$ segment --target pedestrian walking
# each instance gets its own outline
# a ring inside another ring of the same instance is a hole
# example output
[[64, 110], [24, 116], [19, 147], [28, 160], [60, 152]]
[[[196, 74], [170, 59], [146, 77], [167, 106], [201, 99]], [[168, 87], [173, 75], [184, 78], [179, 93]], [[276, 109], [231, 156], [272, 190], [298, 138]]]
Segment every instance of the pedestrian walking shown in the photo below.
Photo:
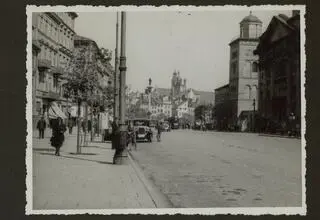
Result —
[[53, 135], [50, 140], [51, 141], [51, 145], [56, 148], [55, 154], [56, 156], [60, 156], [60, 149], [62, 146], [65, 138], [64, 135], [65, 130], [66, 132], [66, 127], [61, 117], [58, 117], [53, 124], [52, 129], [53, 131]]
[[45, 122], [43, 115], [40, 120], [39, 120], [37, 124], [37, 128], [39, 131], [39, 139], [44, 139], [44, 132], [46, 128], [46, 120]]
[[73, 122], [71, 118], [68, 120], [68, 127], [70, 136], [72, 134], [73, 126]]
[[136, 135], [134, 127], [129, 124], [128, 129], [128, 135], [129, 133], [128, 137], [129, 135], [128, 145], [130, 144], [132, 145], [128, 147], [128, 150], [131, 150], [131, 147], [132, 146], [132, 148], [133, 146], [135, 150], [137, 150]]
[[160, 142], [161, 140], [161, 138], [162, 126], [160, 122], [158, 122], [156, 127], [157, 131], [157, 141]]
[[118, 120], [119, 119], [115, 118], [112, 123], [112, 149], [116, 149], [116, 148], [118, 145], [119, 133], [119, 129]]
[[289, 128], [288, 135], [290, 136], [294, 136], [296, 125], [295, 126], [296, 119], [295, 115], [292, 111], [289, 116]]

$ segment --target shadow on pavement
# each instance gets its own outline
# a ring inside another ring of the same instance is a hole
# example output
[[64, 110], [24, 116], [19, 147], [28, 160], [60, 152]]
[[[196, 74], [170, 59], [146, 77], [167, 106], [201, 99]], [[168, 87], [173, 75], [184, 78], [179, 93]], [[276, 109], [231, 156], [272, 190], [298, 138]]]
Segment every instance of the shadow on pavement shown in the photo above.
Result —
[[83, 148], [93, 148], [106, 149], [112, 149], [112, 147], [108, 147], [98, 146], [83, 146]]
[[98, 141], [94, 140], [89, 142], [94, 143], [101, 143], [99, 144], [107, 143], [111, 143], [111, 141], [102, 141], [104, 142], [100, 141]]
[[[53, 154], [49, 153], [39, 153], [42, 155], [48, 155], [56, 157], [65, 158], [80, 160], [94, 162], [101, 164], [105, 164], [112, 165], [114, 164], [112, 162], [104, 161], [90, 160], [90, 159], [75, 157], [67, 156], [63, 155], [57, 156]], [[87, 154], [73, 154], [76, 155], [89, 155]], [[71, 152], [70, 154], [72, 154]]]
[[69, 153], [69, 154], [74, 155], [99, 155], [96, 153], [71, 153], [73, 152]]
[[34, 151], [45, 152], [54, 152], [55, 150], [56, 149], [46, 148], [33, 148]]

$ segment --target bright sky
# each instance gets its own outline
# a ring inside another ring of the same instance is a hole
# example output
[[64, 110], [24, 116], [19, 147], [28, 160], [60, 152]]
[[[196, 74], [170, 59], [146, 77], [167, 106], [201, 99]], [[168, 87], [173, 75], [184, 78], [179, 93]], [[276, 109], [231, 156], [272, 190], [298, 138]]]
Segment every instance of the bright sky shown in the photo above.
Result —
[[[179, 70], [181, 77], [187, 78], [187, 87], [200, 90], [211, 91], [218, 87], [228, 83], [229, 69], [229, 44], [232, 39], [240, 33], [240, 28], [239, 23], [245, 16], [249, 15], [249, 11], [203, 11], [181, 12], [170, 11], [146, 12], [127, 12], [127, 19], [126, 53], [127, 59], [127, 82], [133, 90], [137, 89], [141, 91], [147, 86], [149, 77], [152, 77], [152, 84], [161, 87], [170, 88], [171, 82], [171, 77], [174, 70]], [[113, 50], [114, 56], [116, 25], [116, 12], [81, 12], [76, 20], [75, 26], [75, 30], [78, 35], [88, 37], [96, 41], [99, 47], [103, 47]], [[280, 13], [291, 16], [291, 11], [285, 11], [252, 11], [252, 14], [258, 17], [263, 23], [263, 32], [273, 16]]]

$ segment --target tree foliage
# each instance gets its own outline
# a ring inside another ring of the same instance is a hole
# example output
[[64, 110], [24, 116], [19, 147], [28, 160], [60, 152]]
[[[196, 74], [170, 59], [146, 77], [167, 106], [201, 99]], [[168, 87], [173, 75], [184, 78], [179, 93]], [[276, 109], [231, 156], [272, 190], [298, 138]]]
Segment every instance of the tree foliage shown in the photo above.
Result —
[[93, 94], [93, 92], [97, 89], [98, 85], [98, 78], [97, 63], [90, 59], [92, 55], [90, 50], [86, 50], [86, 48], [80, 48], [82, 49], [76, 50], [73, 57], [67, 66], [66, 71], [68, 74], [67, 79], [67, 83], [64, 84], [64, 88], [67, 96], [84, 101], [89, 100], [89, 95]]
[[[74, 101], [79, 102], [83, 101], [95, 107], [100, 107], [100, 110], [104, 110], [107, 106], [108, 109], [113, 103], [113, 90], [110, 86], [102, 87], [100, 82], [103, 75], [101, 69], [98, 65], [98, 61], [101, 62], [108, 62], [105, 60], [99, 60], [100, 58], [97, 53], [94, 49], [92, 45], [88, 47], [76, 48], [74, 51], [74, 55], [69, 63], [66, 68], [67, 76], [67, 81], [64, 85], [64, 95], [66, 98], [70, 98]], [[104, 52], [108, 54], [107, 50]]]

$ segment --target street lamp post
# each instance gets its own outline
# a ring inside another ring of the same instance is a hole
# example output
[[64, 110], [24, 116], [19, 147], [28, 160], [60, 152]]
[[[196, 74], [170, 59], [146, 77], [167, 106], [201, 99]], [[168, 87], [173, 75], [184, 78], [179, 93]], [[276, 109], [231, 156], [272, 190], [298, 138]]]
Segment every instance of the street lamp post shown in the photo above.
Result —
[[151, 97], [152, 85], [151, 87], [152, 80], [153, 79], [149, 78], [149, 86], [147, 87], [148, 97], [148, 110], [150, 114], [149, 115], [149, 119], [151, 116]]
[[120, 139], [119, 144], [116, 148], [115, 154], [113, 159], [113, 163], [116, 164], [126, 164], [128, 161], [128, 155], [126, 149], [126, 142], [127, 128], [125, 122], [125, 117], [126, 105], [125, 101], [126, 73], [126, 62], [125, 51], [126, 29], [126, 12], [121, 12], [121, 44], [120, 65], [119, 69], [120, 71], [120, 103], [119, 114], [120, 118], [119, 122], [120, 128]]
[[256, 100], [254, 98], [253, 101], [253, 132], [255, 132], [255, 113], [256, 109], [255, 108], [256, 104]]
[[[254, 113], [253, 124], [253, 131], [256, 132], [256, 100], [254, 97], [253, 102], [253, 109]], [[257, 99], [259, 105], [259, 92], [258, 87], [257, 85], [254, 85], [252, 86], [256, 88], [256, 94], [255, 96], [258, 100]], [[259, 114], [259, 110], [260, 110], [258, 107], [258, 112]], [[258, 126], [260, 126], [259, 123]]]
[[[115, 58], [115, 62], [114, 81], [114, 98], [113, 115], [113, 119], [114, 123], [118, 123], [119, 115], [119, 100], [120, 102], [119, 95], [119, 76], [118, 72], [119, 68], [118, 47], [119, 31], [119, 12], [117, 12], [116, 31], [116, 39]], [[114, 135], [114, 138], [112, 140], [112, 149], [115, 149], [118, 142], [114, 139], [116, 138], [115, 135]], [[117, 132], [115, 131], [113, 131], [114, 134]]]

